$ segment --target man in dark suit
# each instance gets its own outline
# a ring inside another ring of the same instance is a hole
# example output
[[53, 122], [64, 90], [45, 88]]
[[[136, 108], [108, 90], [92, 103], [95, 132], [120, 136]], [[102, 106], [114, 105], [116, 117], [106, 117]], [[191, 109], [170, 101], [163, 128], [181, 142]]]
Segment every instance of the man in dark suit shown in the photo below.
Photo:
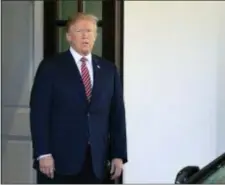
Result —
[[30, 106], [30, 117], [31, 131], [33, 146], [34, 168], [37, 169], [37, 175], [38, 183], [59, 183], [63, 184], [74, 183], [101, 183], [105, 174], [105, 166], [109, 155], [111, 162], [111, 178], [116, 179], [122, 174], [123, 164], [127, 162], [127, 148], [125, 118], [125, 112], [122, 89], [118, 73], [114, 64], [91, 53], [97, 34], [97, 19], [92, 15], [80, 13], [68, 21], [66, 37], [71, 46], [68, 50], [48, 59], [44, 59], [40, 64], [37, 71], [31, 93]]

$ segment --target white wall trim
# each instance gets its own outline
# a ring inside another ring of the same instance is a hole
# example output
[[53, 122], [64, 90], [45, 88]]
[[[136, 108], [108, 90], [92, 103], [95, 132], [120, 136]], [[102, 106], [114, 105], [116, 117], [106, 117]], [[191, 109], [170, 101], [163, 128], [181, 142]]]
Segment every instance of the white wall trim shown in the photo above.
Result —
[[[37, 68], [44, 56], [44, 15], [44, 1], [33, 1], [33, 28], [32, 32], [33, 40], [32, 47], [33, 45], [32, 57], [32, 61], [33, 65], [30, 65], [34, 68], [31, 71], [32, 75], [31, 82], [31, 88], [33, 83], [33, 78], [35, 75]], [[36, 174], [35, 170], [33, 170], [32, 180], [30, 180], [34, 183], [36, 183]]]
[[34, 7], [33, 28], [33, 63], [34, 61], [33, 75], [35, 75], [36, 70], [41, 60], [43, 59], [44, 55], [44, 41], [43, 43], [44, 37], [44, 31], [43, 33], [44, 27], [44, 20], [43, 22], [44, 14], [44, 1], [33, 1], [34, 5], [33, 7]]

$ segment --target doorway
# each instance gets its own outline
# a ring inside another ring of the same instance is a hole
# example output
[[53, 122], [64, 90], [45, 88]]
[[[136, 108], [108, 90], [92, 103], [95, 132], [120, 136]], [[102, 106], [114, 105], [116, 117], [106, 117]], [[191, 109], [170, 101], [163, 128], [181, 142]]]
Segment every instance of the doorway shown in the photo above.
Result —
[[95, 45], [92, 52], [106, 59], [115, 63], [121, 75], [123, 74], [121, 69], [123, 62], [123, 7], [124, 1], [111, 0], [107, 1], [101, 0], [92, 1], [88, 0], [81, 0], [65, 1], [61, 0], [57, 1], [44, 1], [44, 56], [47, 57], [53, 55], [54, 53], [62, 51], [68, 48], [68, 45], [65, 38], [65, 29], [66, 22], [69, 16], [77, 12], [85, 12], [90, 13], [95, 15], [99, 18], [98, 27], [98, 36]]
[[[117, 67], [121, 77], [122, 85], [123, 83], [123, 13], [124, 1], [110, 0], [107, 1], [103, 0], [77, 0], [69, 1], [60, 0], [58, 1], [44, 1], [44, 57], [48, 57], [54, 55], [55, 53], [67, 50], [69, 46], [66, 40], [65, 35], [65, 27], [68, 17], [72, 15], [77, 12], [85, 12], [93, 14], [99, 18], [98, 26], [98, 34], [97, 39], [95, 45], [93, 49], [93, 53], [110, 61], [114, 63]], [[119, 180], [115, 182], [109, 179], [105, 179], [105, 184], [122, 184], [122, 175]]]

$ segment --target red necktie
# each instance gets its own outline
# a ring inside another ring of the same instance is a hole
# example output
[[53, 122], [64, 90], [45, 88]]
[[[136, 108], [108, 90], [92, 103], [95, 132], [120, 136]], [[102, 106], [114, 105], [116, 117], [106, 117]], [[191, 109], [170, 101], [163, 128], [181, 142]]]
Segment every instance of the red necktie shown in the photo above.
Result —
[[81, 66], [81, 75], [85, 89], [86, 95], [88, 100], [90, 101], [91, 95], [91, 82], [89, 73], [88, 69], [86, 65], [87, 60], [88, 62], [87, 58], [83, 57], [84, 58], [81, 58], [82, 65]]

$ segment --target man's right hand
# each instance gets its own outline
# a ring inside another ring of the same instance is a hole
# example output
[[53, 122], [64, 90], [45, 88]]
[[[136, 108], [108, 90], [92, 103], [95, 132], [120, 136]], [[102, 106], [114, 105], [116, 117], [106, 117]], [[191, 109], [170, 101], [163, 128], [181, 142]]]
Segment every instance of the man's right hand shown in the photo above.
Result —
[[52, 156], [50, 155], [48, 156], [46, 156], [39, 159], [39, 161], [40, 171], [46, 175], [50, 178], [54, 178], [54, 170], [55, 172], [54, 160]]

